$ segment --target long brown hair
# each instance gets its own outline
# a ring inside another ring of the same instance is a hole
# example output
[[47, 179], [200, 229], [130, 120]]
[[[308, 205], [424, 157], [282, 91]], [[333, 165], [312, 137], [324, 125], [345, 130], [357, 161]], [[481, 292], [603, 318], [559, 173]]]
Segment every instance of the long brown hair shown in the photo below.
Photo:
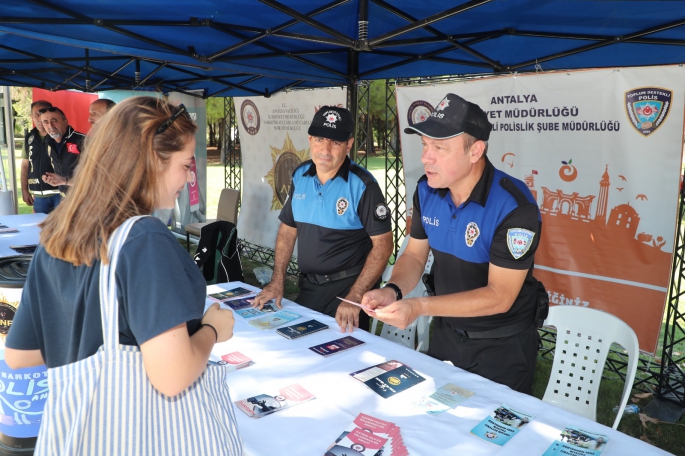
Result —
[[43, 222], [40, 241], [51, 256], [71, 263], [76, 266], [83, 264], [90, 266], [97, 260], [107, 261], [107, 241], [114, 230], [128, 218], [138, 215], [150, 215], [156, 207], [158, 182], [171, 154], [180, 151], [193, 136], [197, 127], [188, 117], [181, 115], [162, 134], [155, 134], [156, 130], [179, 109], [163, 100], [151, 97], [135, 97], [126, 100], [114, 107], [91, 130], [86, 139], [84, 149], [74, 175], [73, 186], [64, 200]]

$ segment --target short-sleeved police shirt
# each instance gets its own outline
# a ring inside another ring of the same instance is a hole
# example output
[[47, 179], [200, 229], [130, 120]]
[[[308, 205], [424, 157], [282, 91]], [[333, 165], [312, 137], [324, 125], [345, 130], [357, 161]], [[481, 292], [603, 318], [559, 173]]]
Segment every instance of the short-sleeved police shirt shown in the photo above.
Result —
[[302, 273], [329, 274], [349, 269], [364, 263], [373, 246], [370, 237], [386, 233], [391, 230], [390, 214], [381, 190], [373, 176], [346, 157], [343, 163], [335, 176], [322, 185], [317, 177], [315, 164], [309, 160], [300, 165], [293, 173], [289, 197], [280, 213], [279, 218], [284, 224], [297, 229], [298, 243], [298, 264]]
[[489, 264], [508, 269], [529, 270], [524, 284], [512, 307], [507, 312], [490, 316], [462, 318], [445, 318], [453, 327], [468, 331], [485, 331], [527, 320], [533, 321], [535, 308], [536, 282], [532, 275], [534, 254], [539, 242], [541, 227], [541, 220], [538, 207], [532, 195], [524, 183], [496, 169], [486, 157], [486, 165], [483, 173], [468, 199], [459, 206], [455, 206], [448, 189], [435, 189], [428, 186], [425, 176], [420, 179], [414, 197], [411, 237], [418, 239], [428, 239], [434, 258], [435, 287], [437, 296], [476, 289], [487, 285]]
[[[191, 335], [197, 330], [205, 308], [206, 283], [199, 269], [162, 222], [152, 217], [146, 217], [135, 223], [120, 253], [116, 276], [119, 305], [119, 342], [125, 345], [139, 345], [186, 321]], [[47, 366], [51, 368], [68, 364], [92, 356], [103, 343], [99, 293], [100, 261], [95, 262], [91, 267], [84, 265], [77, 267], [49, 255], [40, 245], [32, 259], [19, 307], [6, 341], [8, 347], [23, 350], [40, 349]]]

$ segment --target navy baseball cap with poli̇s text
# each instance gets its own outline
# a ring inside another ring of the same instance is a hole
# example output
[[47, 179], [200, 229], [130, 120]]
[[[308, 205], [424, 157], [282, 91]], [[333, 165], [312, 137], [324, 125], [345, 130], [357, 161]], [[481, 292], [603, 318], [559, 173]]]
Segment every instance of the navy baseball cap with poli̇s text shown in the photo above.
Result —
[[308, 130], [308, 135], [325, 138], [336, 141], [347, 141], [352, 135], [354, 131], [354, 123], [350, 111], [344, 108], [333, 106], [323, 106], [317, 112], [314, 117]]
[[436, 139], [446, 139], [467, 133], [478, 140], [488, 141], [492, 127], [485, 112], [477, 105], [467, 101], [455, 94], [448, 93], [425, 121], [417, 123], [403, 130], [408, 134], [419, 134]]

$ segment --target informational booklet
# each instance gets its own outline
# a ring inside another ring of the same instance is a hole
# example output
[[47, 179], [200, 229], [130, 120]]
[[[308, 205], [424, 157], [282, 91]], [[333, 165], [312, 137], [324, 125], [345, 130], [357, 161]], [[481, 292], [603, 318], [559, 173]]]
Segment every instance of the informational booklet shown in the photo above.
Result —
[[266, 304], [260, 309], [251, 307], [239, 309], [235, 310], [235, 313], [243, 318], [247, 319], [252, 318], [259, 316], [263, 316], [272, 313], [274, 313], [280, 310], [275, 305], [271, 304]]
[[326, 452], [324, 456], [352, 456], [356, 455], [391, 456], [408, 456], [408, 452], [403, 442], [400, 432], [400, 428], [393, 423], [360, 413], [353, 422], [335, 441]]
[[418, 407], [432, 415], [436, 415], [455, 408], [461, 403], [475, 394], [471, 391], [461, 388], [453, 384], [449, 383], [437, 389], [434, 393], [427, 397], [423, 397], [413, 402]]
[[321, 331], [329, 328], [329, 326], [313, 319], [308, 321], [285, 327], [278, 329], [276, 332], [280, 335], [288, 339], [295, 339]]
[[600, 455], [609, 439], [607, 435], [587, 431], [576, 427], [568, 426], [560, 433], [560, 439], [553, 442], [542, 456], [595, 456]]
[[366, 343], [351, 336], [345, 337], [328, 342], [311, 347], [309, 349], [325, 357], [326, 357], [355, 347]]
[[532, 420], [534, 416], [515, 410], [505, 404], [503, 404], [471, 430], [471, 434], [475, 435], [489, 442], [502, 446], [518, 433], [520, 429]]
[[260, 418], [270, 414], [311, 400], [316, 398], [299, 384], [293, 384], [279, 390], [277, 394], [273, 395], [261, 394], [240, 400], [234, 402], [238, 408], [252, 418]]
[[257, 293], [242, 287], [237, 287], [232, 289], [210, 294], [207, 296], [211, 299], [215, 301], [220, 302], [230, 299], [248, 295]]
[[426, 379], [409, 367], [397, 361], [393, 360], [352, 373], [352, 377], [364, 383], [365, 385], [384, 398], [388, 398], [413, 386], [426, 380]]
[[226, 366], [229, 371], [233, 371], [247, 367], [253, 365], [254, 361], [250, 358], [239, 352], [233, 352], [221, 356], [221, 359], [214, 364]]
[[262, 330], [274, 329], [275, 328], [301, 317], [301, 315], [295, 313], [287, 310], [281, 310], [281, 311], [262, 317], [249, 320], [248, 324]]

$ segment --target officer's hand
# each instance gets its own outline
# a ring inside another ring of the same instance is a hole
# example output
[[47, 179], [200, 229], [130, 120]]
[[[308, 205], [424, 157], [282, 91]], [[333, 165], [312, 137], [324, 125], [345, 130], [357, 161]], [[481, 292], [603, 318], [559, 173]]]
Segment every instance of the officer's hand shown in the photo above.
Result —
[[397, 301], [385, 307], [378, 308], [373, 316], [379, 320], [402, 329], [405, 329], [420, 316], [420, 301], [416, 298], [410, 298]]
[[363, 305], [372, 309], [379, 309], [388, 306], [396, 301], [396, 295], [395, 291], [391, 288], [383, 288], [371, 290], [364, 294], [362, 299], [360, 303]]
[[340, 328], [341, 332], [345, 333], [349, 327], [349, 333], [352, 333], [354, 329], [359, 327], [359, 316], [360, 308], [351, 304], [345, 302], [341, 302], [337, 309], [335, 318]]
[[282, 308], [281, 301], [283, 296], [284, 290], [284, 284], [272, 281], [267, 285], [264, 288], [261, 292], [257, 294], [252, 303], [252, 308], [257, 308], [261, 310], [265, 304], [269, 302], [270, 300], [275, 299], [275, 303], [278, 309]]
[[27, 206], [33, 206], [34, 202], [34, 197], [26, 190], [22, 189], [22, 198], [24, 202]]

